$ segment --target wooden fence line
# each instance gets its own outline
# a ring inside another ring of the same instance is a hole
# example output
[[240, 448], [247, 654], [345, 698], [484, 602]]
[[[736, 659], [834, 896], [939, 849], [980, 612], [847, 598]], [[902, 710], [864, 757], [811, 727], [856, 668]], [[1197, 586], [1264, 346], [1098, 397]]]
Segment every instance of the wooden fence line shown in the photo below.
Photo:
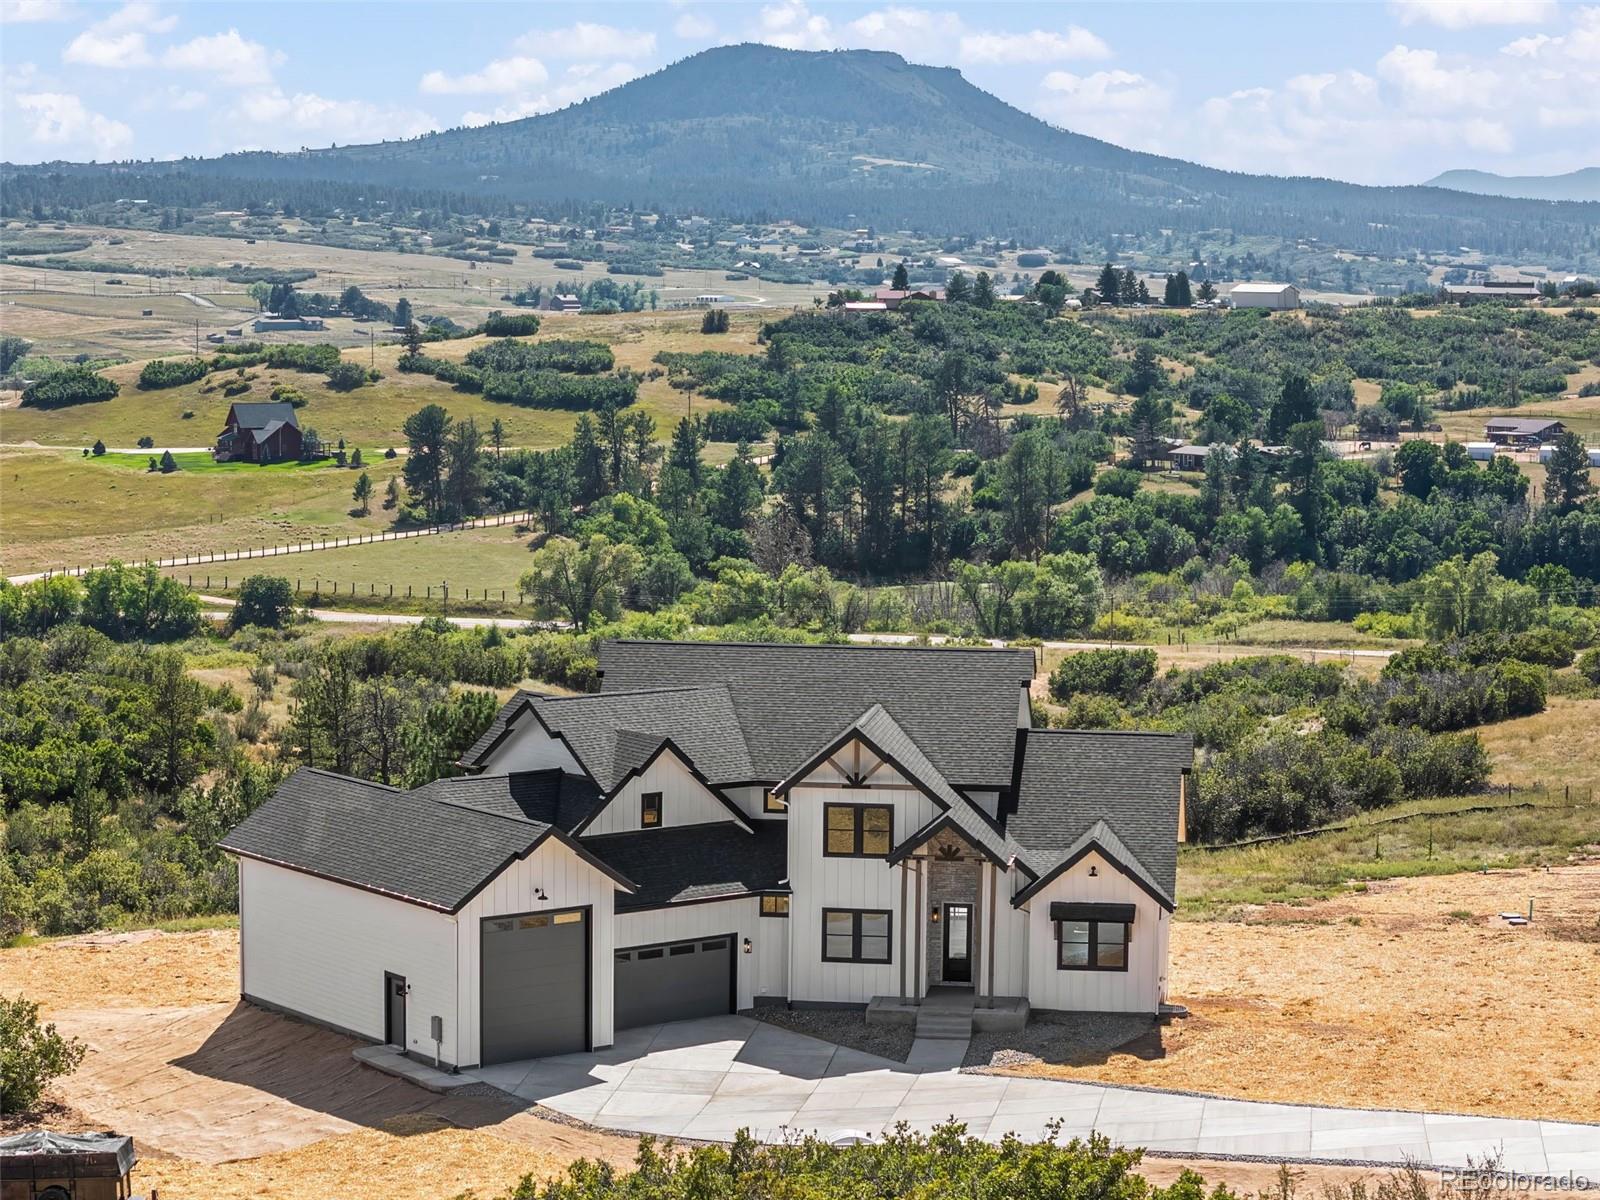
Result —
[[[350, 546], [402, 540], [476, 528], [491, 528], [517, 523], [532, 524], [532, 512], [502, 514], [460, 522], [440, 524], [402, 530], [393, 530], [281, 545], [266, 545], [238, 550], [205, 552], [144, 561], [132, 565], [168, 568], [268, 558]], [[66, 568], [48, 569], [42, 573], [44, 579], [59, 576], [80, 577], [88, 571], [107, 566], [110, 562]]]
[[[1573, 803], [1571, 785], [1563, 785], [1563, 803], [1555, 804], [1528, 801], [1495, 805], [1478, 805], [1440, 811], [1421, 811], [1363, 821], [1354, 820], [1305, 830], [1266, 835], [1227, 843], [1190, 843], [1197, 848], [1209, 852], [1251, 848], [1333, 833], [1377, 828], [1422, 818], [1429, 819], [1467, 815], [1536, 809], [1549, 810], [1575, 809], [1592, 806], [1594, 802], [1594, 790], [1592, 786], [1583, 789], [1584, 800]], [[1537, 788], [1518, 788], [1509, 783], [1503, 786], [1507, 797], [1519, 790], [1536, 791], [1542, 795], [1550, 795], [1549, 787], [1542, 785]], [[1492, 786], [1486, 790], [1492, 795], [1499, 787]]]

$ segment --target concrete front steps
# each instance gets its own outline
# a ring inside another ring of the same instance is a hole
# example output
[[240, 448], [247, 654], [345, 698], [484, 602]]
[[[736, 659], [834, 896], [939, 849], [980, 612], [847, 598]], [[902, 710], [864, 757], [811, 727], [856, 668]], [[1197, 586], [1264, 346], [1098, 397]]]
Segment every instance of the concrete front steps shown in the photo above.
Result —
[[378, 1044], [358, 1046], [352, 1052], [352, 1057], [357, 1061], [380, 1072], [406, 1080], [429, 1091], [446, 1095], [468, 1089], [482, 1091], [481, 1083], [472, 1077], [438, 1069], [429, 1064], [411, 1058], [398, 1046]]
[[912, 1026], [918, 1039], [967, 1041], [974, 1031], [1016, 1031], [1025, 1027], [1029, 1012], [1027, 999], [1020, 997], [987, 997], [979, 1004], [970, 988], [936, 987], [920, 1002], [895, 996], [872, 997], [866, 1012], [867, 1024], [895, 1024]]

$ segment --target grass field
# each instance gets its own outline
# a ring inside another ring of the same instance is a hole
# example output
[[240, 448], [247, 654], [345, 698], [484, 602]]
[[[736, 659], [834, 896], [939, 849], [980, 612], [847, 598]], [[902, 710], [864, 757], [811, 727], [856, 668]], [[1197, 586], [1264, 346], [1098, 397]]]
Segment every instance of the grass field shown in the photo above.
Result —
[[[348, 392], [332, 391], [320, 375], [253, 367], [247, 374], [252, 390], [232, 398], [224, 395], [217, 375], [176, 388], [142, 392], [136, 385], [140, 367], [136, 362], [110, 368], [104, 373], [123, 387], [120, 395], [109, 401], [54, 410], [6, 409], [3, 419], [3, 440], [9, 444], [32, 442], [48, 446], [88, 446], [98, 437], [108, 445], [130, 446], [146, 435], [162, 446], [207, 444], [222, 427], [231, 402], [268, 400], [275, 385], [293, 387], [309, 399], [298, 415], [302, 426], [314, 428], [326, 442], [343, 437], [351, 446], [404, 446], [403, 421], [429, 402], [443, 405], [458, 419], [474, 418], [485, 433], [496, 418], [505, 425], [507, 446], [546, 448], [566, 443], [579, 414], [572, 411], [523, 408], [460, 391], [429, 376], [399, 372], [400, 346], [379, 346], [376, 350], [348, 349], [344, 357], [365, 366], [374, 361], [384, 377], [377, 383]], [[610, 343], [618, 365], [649, 373], [655, 354], [663, 350], [715, 349], [755, 353], [760, 316], [738, 313], [729, 333], [712, 338], [700, 334], [697, 313], [658, 313], [548, 319], [536, 341], [559, 337], [592, 338]], [[670, 387], [664, 377], [640, 385], [639, 408], [653, 417], [662, 440], [690, 409], [702, 412], [721, 404]], [[437, 357], [459, 360], [488, 338], [439, 343], [428, 350]]]
[[[109, 455], [96, 459], [69, 452], [35, 450], [0, 453], [0, 570], [12, 574], [121, 559], [129, 562], [178, 554], [297, 542], [336, 533], [375, 532], [387, 527], [391, 517], [375, 504], [370, 517], [352, 517], [350, 493], [358, 473], [326, 464], [188, 469], [169, 474], [147, 472], [148, 455]], [[364, 451], [377, 496], [381, 497], [389, 476], [399, 472], [399, 462]]]
[[[235, 586], [243, 574], [260, 571], [285, 577], [302, 588], [302, 602], [320, 585], [321, 603], [330, 608], [350, 607], [345, 599], [353, 591], [362, 596], [386, 597], [391, 586], [395, 596], [403, 600], [409, 588], [415, 600], [424, 598], [431, 587], [434, 603], [426, 612], [438, 612], [442, 584], [448, 582], [453, 609], [469, 588], [474, 597], [501, 591], [509, 593], [510, 612], [515, 613], [517, 581], [528, 568], [530, 536], [510, 526], [464, 530], [412, 539], [310, 551], [254, 563], [234, 563], [169, 569], [164, 573], [203, 589], [207, 575], [215, 579], [211, 591], [222, 592], [221, 581], [225, 572]], [[401, 604], [383, 606], [394, 611], [419, 611]]]

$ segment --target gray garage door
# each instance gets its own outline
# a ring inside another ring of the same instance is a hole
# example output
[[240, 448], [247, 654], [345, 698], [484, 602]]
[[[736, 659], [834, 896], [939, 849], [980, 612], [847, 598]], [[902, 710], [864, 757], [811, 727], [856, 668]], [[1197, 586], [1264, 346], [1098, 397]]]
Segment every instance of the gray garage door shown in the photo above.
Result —
[[622, 1028], [729, 1013], [734, 1003], [732, 979], [734, 935], [718, 936], [618, 950], [616, 954], [615, 981], [616, 1027]]
[[482, 1000], [481, 1063], [487, 1064], [582, 1051], [589, 1046], [589, 926], [582, 910], [483, 920], [481, 928], [481, 980]]

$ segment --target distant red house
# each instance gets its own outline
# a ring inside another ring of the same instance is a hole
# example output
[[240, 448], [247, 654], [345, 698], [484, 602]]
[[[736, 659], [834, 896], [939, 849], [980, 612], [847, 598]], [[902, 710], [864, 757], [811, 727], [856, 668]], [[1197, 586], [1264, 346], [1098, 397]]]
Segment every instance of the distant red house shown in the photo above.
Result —
[[925, 288], [903, 289], [881, 288], [875, 291], [874, 300], [885, 304], [889, 310], [895, 310], [904, 302], [910, 300], [922, 300], [943, 301], [945, 297], [944, 288], [926, 287]]
[[277, 403], [236, 403], [230, 406], [224, 429], [219, 435], [212, 455], [218, 461], [242, 461], [265, 463], [297, 459], [301, 456], [304, 442], [294, 407], [287, 402]]

